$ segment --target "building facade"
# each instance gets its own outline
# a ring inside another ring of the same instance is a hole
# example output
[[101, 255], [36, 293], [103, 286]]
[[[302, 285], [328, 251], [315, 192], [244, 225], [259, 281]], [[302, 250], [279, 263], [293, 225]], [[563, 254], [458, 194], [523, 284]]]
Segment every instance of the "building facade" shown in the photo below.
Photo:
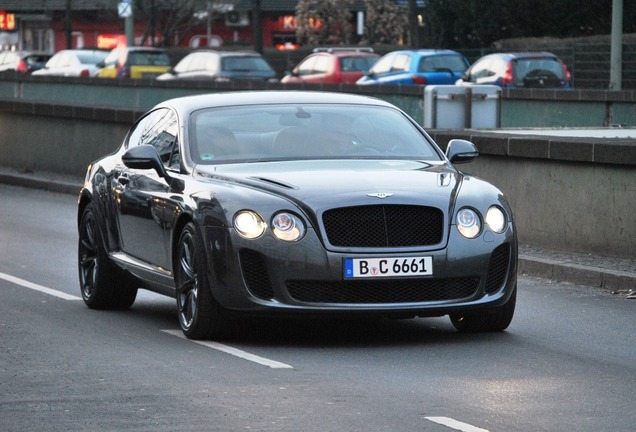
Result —
[[[97, 47], [107, 49], [126, 43], [126, 8], [131, 0], [0, 0], [0, 49], [41, 51], [51, 53], [67, 48]], [[297, 0], [200, 0], [201, 9], [181, 24], [165, 45], [195, 48], [224, 45], [254, 46], [255, 27], [261, 33], [263, 47], [273, 47], [295, 42], [296, 24], [294, 17]], [[158, 45], [166, 33], [161, 27], [179, 11], [165, 8], [156, 8], [153, 13], [135, 14], [132, 19], [135, 45]], [[357, 0], [350, 3], [351, 12], [364, 9], [364, 0]], [[259, 21], [260, 26], [255, 26], [255, 16]]]

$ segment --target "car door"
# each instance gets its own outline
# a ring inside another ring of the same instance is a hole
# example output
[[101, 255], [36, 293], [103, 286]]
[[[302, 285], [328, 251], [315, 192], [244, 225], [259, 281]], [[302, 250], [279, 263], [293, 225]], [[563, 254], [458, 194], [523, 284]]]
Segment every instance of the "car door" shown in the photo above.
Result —
[[[116, 167], [114, 186], [117, 205], [117, 213], [122, 251], [128, 255], [151, 265], [167, 269], [171, 268], [169, 244], [171, 221], [166, 215], [167, 202], [173, 200], [176, 193], [170, 186], [167, 181], [154, 170], [146, 169], [133, 169], [126, 167], [121, 163]], [[150, 113], [141, 120], [129, 134], [127, 149], [139, 145], [152, 145], [157, 150], [166, 169], [178, 173], [179, 159], [177, 137], [178, 125], [176, 113], [166, 108], [161, 108]]]

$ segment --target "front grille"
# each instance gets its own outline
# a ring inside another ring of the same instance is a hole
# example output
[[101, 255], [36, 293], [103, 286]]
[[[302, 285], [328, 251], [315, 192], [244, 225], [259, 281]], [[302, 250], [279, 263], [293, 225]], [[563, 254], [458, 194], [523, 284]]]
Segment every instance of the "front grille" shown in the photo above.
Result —
[[255, 296], [268, 301], [274, 297], [274, 293], [268, 274], [264, 259], [259, 253], [248, 249], [244, 249], [239, 252], [241, 266], [243, 277], [249, 291]]
[[378, 247], [426, 246], [438, 244], [442, 241], [444, 218], [443, 212], [437, 208], [422, 206], [396, 205], [370, 205], [339, 208], [326, 211], [323, 215], [323, 222], [329, 243], [334, 246], [341, 247]]
[[491, 256], [487, 276], [485, 289], [486, 293], [490, 293], [495, 292], [500, 289], [504, 282], [508, 273], [510, 258], [510, 244], [502, 244], [494, 250]]
[[290, 280], [285, 283], [291, 297], [300, 302], [331, 304], [372, 304], [395, 303], [412, 303], [466, 299], [475, 295], [479, 285], [479, 278], [457, 278], [453, 279], [409, 279], [336, 281], [296, 280]]

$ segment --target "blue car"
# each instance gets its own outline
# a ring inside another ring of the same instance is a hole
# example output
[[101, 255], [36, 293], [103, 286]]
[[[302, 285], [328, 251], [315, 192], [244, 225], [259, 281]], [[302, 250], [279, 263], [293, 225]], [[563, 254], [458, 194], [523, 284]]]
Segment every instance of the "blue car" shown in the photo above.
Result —
[[470, 65], [466, 57], [457, 52], [449, 50], [417, 49], [419, 50], [402, 50], [389, 53], [378, 60], [368, 73], [356, 82], [360, 85], [382, 84], [395, 85], [423, 85], [432, 84], [439, 85], [455, 83]]

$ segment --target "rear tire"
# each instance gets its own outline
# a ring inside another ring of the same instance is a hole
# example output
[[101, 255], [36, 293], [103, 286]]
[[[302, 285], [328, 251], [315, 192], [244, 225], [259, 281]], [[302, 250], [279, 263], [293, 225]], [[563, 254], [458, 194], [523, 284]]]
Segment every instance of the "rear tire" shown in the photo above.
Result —
[[175, 281], [177, 289], [176, 295], [177, 299], [177, 310], [180, 326], [185, 336], [191, 339], [206, 339], [217, 338], [225, 334], [225, 326], [222, 308], [213, 297], [210, 288], [207, 267], [206, 252], [193, 223], [187, 223], [182, 231], [177, 248], [175, 267]]
[[450, 318], [453, 325], [457, 330], [463, 333], [494, 332], [500, 332], [505, 330], [510, 324], [514, 315], [516, 304], [516, 298], [517, 288], [516, 285], [509, 299], [504, 305], [489, 309], [481, 310], [477, 312], [469, 312], [461, 314], [451, 314]]
[[134, 303], [137, 293], [137, 289], [130, 277], [111, 263], [105, 248], [99, 228], [96, 221], [93, 205], [89, 203], [83, 211], [79, 227], [78, 260], [79, 279], [82, 298], [88, 307], [94, 309], [127, 309]]

